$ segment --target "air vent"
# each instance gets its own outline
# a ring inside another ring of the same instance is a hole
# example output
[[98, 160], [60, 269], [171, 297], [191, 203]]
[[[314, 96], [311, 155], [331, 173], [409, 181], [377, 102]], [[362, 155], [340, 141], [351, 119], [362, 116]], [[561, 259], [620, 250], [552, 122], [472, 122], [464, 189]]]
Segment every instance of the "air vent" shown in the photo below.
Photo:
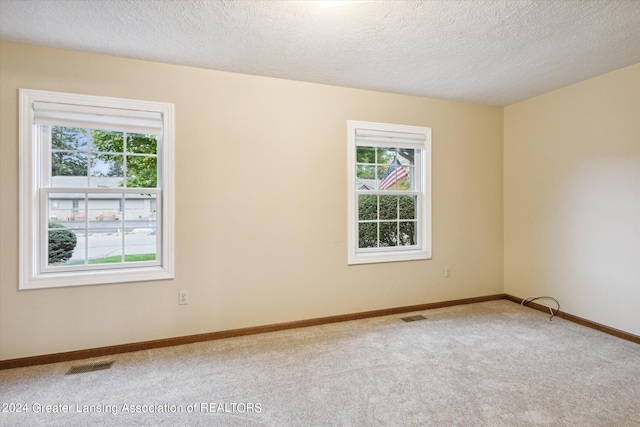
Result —
[[421, 315], [414, 315], [416, 316], [412, 316], [401, 318], [402, 321], [407, 322], [411, 322], [425, 319], [425, 317]]
[[65, 375], [69, 375], [76, 374], [91, 372], [101, 370], [110, 369], [114, 362], [110, 361], [108, 362], [104, 362], [92, 364], [73, 367], [68, 370]]

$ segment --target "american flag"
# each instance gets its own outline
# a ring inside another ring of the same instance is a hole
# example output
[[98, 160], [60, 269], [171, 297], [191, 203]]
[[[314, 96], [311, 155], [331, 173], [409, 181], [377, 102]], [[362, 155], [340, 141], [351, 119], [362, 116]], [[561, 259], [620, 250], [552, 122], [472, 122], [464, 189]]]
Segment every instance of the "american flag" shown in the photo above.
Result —
[[379, 189], [384, 190], [390, 188], [395, 184], [403, 179], [408, 176], [408, 173], [404, 167], [402, 166], [397, 157], [396, 157], [386, 172], [382, 180], [379, 185]]

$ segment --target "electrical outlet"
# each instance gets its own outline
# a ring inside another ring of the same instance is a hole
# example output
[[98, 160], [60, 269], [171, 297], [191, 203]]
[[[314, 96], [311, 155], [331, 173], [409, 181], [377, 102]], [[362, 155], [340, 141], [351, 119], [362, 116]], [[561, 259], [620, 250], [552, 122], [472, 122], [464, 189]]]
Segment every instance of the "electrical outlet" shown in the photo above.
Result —
[[445, 266], [445, 277], [451, 277], [451, 267], [447, 266], [446, 268]]
[[179, 291], [179, 305], [184, 305], [188, 304], [188, 292], [186, 291]]

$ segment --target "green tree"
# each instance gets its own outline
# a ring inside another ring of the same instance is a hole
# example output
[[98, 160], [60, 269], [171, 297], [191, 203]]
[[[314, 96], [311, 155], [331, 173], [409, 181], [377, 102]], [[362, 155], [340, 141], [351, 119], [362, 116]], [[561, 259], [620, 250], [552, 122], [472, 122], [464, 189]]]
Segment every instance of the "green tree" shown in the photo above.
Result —
[[52, 156], [52, 176], [87, 176], [87, 162], [88, 158], [86, 152], [88, 137], [87, 131], [83, 129], [57, 126], [53, 126], [51, 130]]
[[124, 175], [123, 165], [122, 160], [122, 156], [118, 156], [117, 155], [118, 159], [113, 161], [109, 164], [109, 168], [108, 171], [105, 176], [112, 177], [123, 177]]
[[[94, 150], [100, 152], [95, 156], [109, 165], [107, 176], [123, 176], [124, 167], [126, 167], [126, 187], [142, 187], [153, 188], [157, 186], [157, 137], [153, 135], [148, 135], [98, 130], [91, 130], [92, 141]], [[123, 158], [126, 158], [126, 165], [123, 165]], [[126, 138], [126, 157], [125, 154], [125, 136]]]

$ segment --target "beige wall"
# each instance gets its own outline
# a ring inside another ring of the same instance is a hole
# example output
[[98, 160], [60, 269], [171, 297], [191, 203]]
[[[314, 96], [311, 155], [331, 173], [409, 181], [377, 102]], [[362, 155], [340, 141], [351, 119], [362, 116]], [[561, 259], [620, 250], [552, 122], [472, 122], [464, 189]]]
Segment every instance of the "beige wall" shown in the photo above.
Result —
[[565, 311], [611, 327], [640, 335], [640, 63], [505, 108], [504, 123], [504, 184], [505, 292], [522, 297], [532, 295], [551, 295], [560, 300]]
[[[491, 107], [243, 75], [4, 43], [0, 45], [0, 201], [0, 360], [24, 357], [393, 307], [503, 293], [502, 155], [503, 109]], [[176, 109], [176, 278], [170, 281], [18, 291], [18, 187], [17, 88], [71, 92], [175, 103]], [[433, 129], [433, 260], [347, 267], [346, 121], [350, 119], [427, 126]], [[178, 290], [189, 290], [190, 305], [178, 306]], [[444, 278], [444, 266], [452, 266], [452, 278]]]

